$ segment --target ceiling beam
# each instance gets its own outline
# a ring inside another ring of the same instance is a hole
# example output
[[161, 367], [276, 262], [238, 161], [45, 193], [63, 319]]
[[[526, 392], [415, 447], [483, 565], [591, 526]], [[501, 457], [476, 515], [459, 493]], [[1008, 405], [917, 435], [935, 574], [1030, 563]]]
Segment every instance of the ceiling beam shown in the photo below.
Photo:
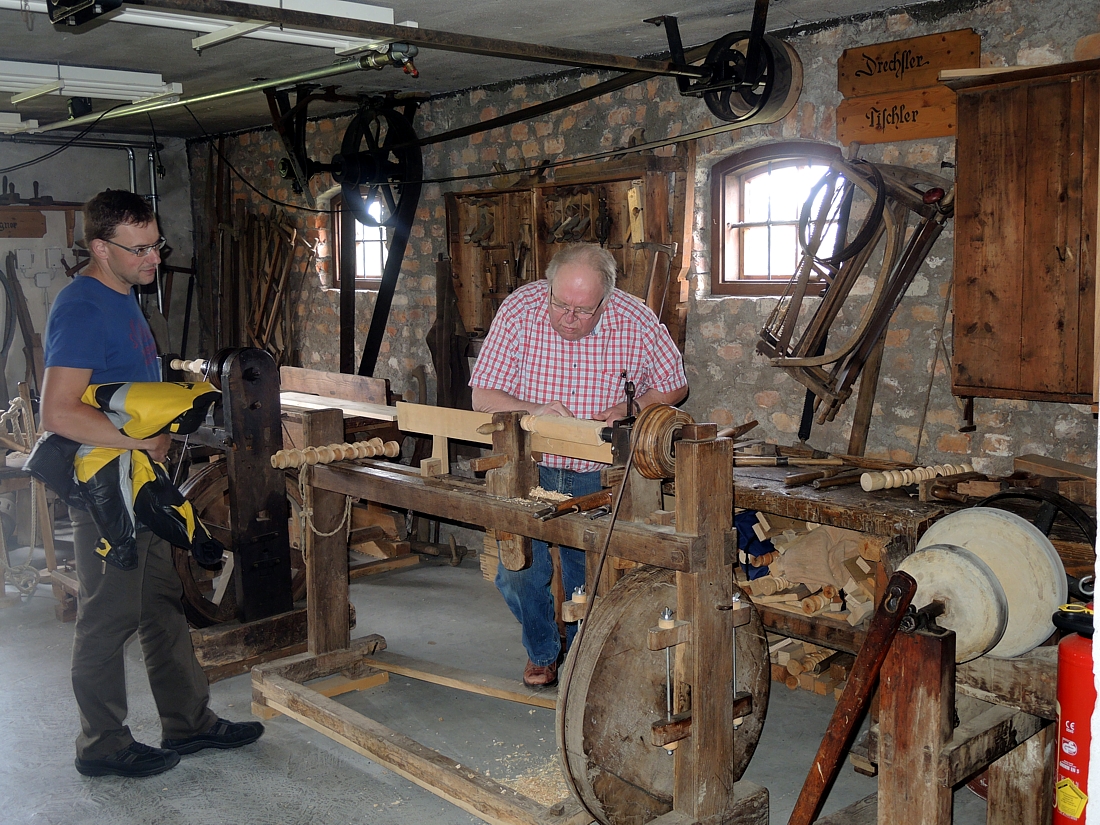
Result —
[[292, 28], [344, 34], [350, 37], [412, 44], [424, 48], [567, 66], [697, 78], [705, 74], [701, 69], [690, 66], [679, 66], [670, 61], [645, 59], [526, 43], [521, 42], [372, 22], [222, 0], [152, 0], [140, 4], [141, 8], [156, 8], [168, 11], [267, 22]]

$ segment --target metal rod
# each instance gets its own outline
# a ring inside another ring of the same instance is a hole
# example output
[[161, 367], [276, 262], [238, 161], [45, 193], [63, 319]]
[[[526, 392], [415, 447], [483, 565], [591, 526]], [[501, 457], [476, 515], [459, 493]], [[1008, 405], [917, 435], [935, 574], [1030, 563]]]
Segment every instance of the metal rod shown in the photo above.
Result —
[[288, 27], [340, 34], [347, 37], [406, 43], [434, 49], [585, 68], [599, 68], [626, 71], [643, 71], [657, 75], [701, 77], [705, 74], [701, 69], [689, 66], [678, 66], [669, 62], [532, 44], [522, 42], [393, 25], [221, 0], [154, 0], [149, 5], [141, 4], [141, 8], [157, 7], [162, 9], [211, 16], [264, 21]]
[[369, 61], [378, 57], [372, 53], [352, 60], [327, 66], [323, 68], [275, 79], [258, 81], [253, 83], [183, 99], [176, 101], [158, 101], [146, 103], [136, 103], [102, 113], [85, 115], [81, 117], [49, 124], [27, 131], [35, 134], [64, 128], [69, 128], [103, 120], [111, 120], [128, 116], [196, 104], [279, 86], [288, 86], [351, 72], [371, 67]]
[[[422, 146], [462, 138], [544, 115], [585, 102], [645, 80], [652, 76], [649, 72], [629, 72], [579, 91], [567, 94], [552, 100], [530, 106], [485, 121], [422, 137], [418, 140]], [[688, 62], [704, 58], [709, 51], [711, 43], [687, 50], [685, 57]]]

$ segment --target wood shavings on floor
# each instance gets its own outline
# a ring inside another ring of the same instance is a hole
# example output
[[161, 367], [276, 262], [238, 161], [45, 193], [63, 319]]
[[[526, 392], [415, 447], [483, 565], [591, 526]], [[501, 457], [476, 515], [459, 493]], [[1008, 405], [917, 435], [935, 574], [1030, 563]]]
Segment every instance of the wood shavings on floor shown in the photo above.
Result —
[[[542, 805], [550, 806], [570, 796], [562, 771], [560, 760], [557, 755], [552, 755], [545, 763], [532, 765], [531, 769], [513, 777], [496, 779], [499, 784], [509, 787]], [[518, 765], [510, 765], [514, 770]]]

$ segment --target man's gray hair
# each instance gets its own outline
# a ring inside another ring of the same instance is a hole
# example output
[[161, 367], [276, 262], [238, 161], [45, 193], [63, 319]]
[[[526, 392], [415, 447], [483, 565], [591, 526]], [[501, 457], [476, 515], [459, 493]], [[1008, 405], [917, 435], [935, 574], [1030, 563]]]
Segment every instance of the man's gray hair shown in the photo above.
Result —
[[546, 279], [551, 289], [557, 274], [561, 267], [573, 264], [582, 264], [590, 267], [600, 274], [605, 299], [611, 294], [615, 286], [617, 271], [617, 264], [611, 253], [597, 244], [589, 243], [567, 245], [555, 254], [547, 266]]

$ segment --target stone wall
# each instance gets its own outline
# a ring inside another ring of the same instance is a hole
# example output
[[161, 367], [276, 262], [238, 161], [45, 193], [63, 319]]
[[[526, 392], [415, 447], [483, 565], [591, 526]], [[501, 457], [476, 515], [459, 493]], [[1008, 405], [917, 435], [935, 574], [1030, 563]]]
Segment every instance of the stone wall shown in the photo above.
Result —
[[[709, 296], [709, 176], [711, 165], [732, 153], [762, 143], [798, 138], [835, 142], [835, 112], [840, 100], [836, 79], [836, 62], [845, 48], [969, 27], [981, 33], [983, 65], [1029, 65], [1092, 57], [1099, 47], [1100, 16], [1094, 3], [1077, 0], [1055, 2], [944, 0], [784, 34], [805, 64], [805, 88], [795, 109], [781, 122], [700, 139], [697, 143], [695, 225], [685, 361], [693, 391], [684, 406], [696, 419], [728, 424], [757, 419], [759, 436], [786, 443], [795, 441], [805, 392], [800, 385], [753, 353], [757, 334], [774, 305], [774, 299], [717, 298]], [[1097, 424], [1087, 406], [976, 399], [976, 432], [958, 433], [962, 413], [950, 390], [948, 366], [937, 344], [941, 328], [947, 350], [951, 350], [951, 318], [947, 302], [952, 274], [953, 227], [949, 223], [901, 304], [889, 328], [867, 454], [932, 463], [970, 458], [979, 471], [1009, 472], [1013, 454], [1038, 453], [1093, 466], [1096, 456]], [[485, 173], [498, 161], [511, 169], [546, 158], [572, 158], [623, 145], [641, 127], [650, 141], [719, 125], [700, 102], [679, 95], [672, 79], [654, 79], [545, 117], [426, 148], [424, 167], [428, 181]], [[426, 184], [376, 372], [401, 393], [412, 389], [410, 373], [419, 364], [431, 365], [424, 338], [434, 318], [434, 258], [447, 251], [443, 193], [484, 188], [489, 181], [477, 178]], [[303, 366], [337, 370], [338, 294], [329, 288], [328, 232], [325, 217], [291, 209], [288, 214], [306, 231], [316, 254], [307, 271], [303, 257], [296, 305], [296, 361]], [[595, 85], [605, 76], [572, 72], [499, 87], [481, 88], [427, 102], [415, 118], [418, 134], [431, 135]], [[274, 171], [282, 150], [274, 132], [268, 130], [227, 137], [224, 153], [246, 178], [275, 200], [301, 204]], [[865, 146], [862, 157], [949, 175], [954, 158], [953, 138]], [[347, 117], [312, 121], [307, 131], [311, 158], [327, 159], [336, 153]], [[815, 427], [809, 443], [820, 449], [845, 450], [854, 402], [850, 401], [831, 424]], [[197, 232], [203, 224], [201, 195], [209, 166], [208, 145], [190, 145]], [[373, 306], [373, 293], [358, 293], [356, 351], [362, 347]], [[235, 192], [258, 211], [277, 209], [234, 181]], [[318, 196], [328, 184], [318, 175], [312, 183]]]

